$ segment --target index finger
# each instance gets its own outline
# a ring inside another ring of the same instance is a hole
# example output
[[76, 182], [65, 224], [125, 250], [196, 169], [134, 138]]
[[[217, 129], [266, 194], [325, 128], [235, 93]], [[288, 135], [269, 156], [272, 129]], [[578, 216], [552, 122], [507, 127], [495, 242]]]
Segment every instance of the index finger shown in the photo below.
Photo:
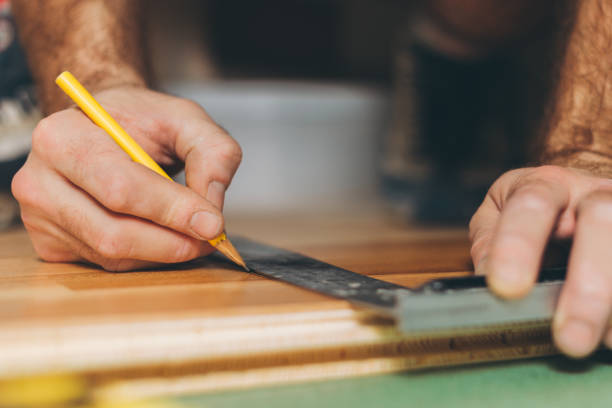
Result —
[[503, 207], [491, 241], [486, 267], [487, 280], [492, 290], [501, 296], [512, 298], [526, 295], [535, 282], [540, 269], [544, 251], [561, 212], [569, 205], [569, 190], [562, 184], [538, 179], [525, 182], [515, 188], [510, 194]]
[[183, 114], [187, 117], [178, 129], [174, 148], [177, 155], [185, 164], [185, 170], [186, 184], [192, 189], [212, 203], [219, 209], [223, 208], [225, 192], [232, 180], [242, 160], [242, 151], [238, 143], [221, 127], [214, 122], [199, 105], [189, 101], [183, 101], [186, 105]]

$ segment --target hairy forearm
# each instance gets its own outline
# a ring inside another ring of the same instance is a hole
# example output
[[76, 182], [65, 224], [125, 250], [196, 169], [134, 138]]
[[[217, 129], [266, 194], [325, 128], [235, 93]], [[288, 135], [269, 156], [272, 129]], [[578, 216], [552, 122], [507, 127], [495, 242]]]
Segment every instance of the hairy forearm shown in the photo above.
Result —
[[54, 84], [55, 77], [64, 70], [70, 70], [88, 88], [94, 92], [120, 85], [134, 85], [141, 86], [146, 84], [146, 69], [140, 0], [13, 0], [12, 5], [19, 28], [20, 38], [25, 47], [30, 67], [36, 82], [43, 111], [48, 114], [66, 107], [71, 103]]
[[608, 177], [612, 176], [612, 12], [612, 3], [605, 0], [581, 0], [577, 3], [575, 24], [568, 43], [559, 81], [556, 98], [552, 109], [543, 151], [542, 162], [585, 169]]

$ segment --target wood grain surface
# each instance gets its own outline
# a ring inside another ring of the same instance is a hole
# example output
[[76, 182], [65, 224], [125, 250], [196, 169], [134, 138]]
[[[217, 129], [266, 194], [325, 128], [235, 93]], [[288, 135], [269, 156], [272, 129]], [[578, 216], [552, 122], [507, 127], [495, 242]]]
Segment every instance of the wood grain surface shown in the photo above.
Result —
[[[113, 274], [88, 265], [44, 263], [37, 259], [24, 230], [16, 229], [0, 236], [0, 378], [55, 372], [82, 372], [101, 386], [101, 391], [142, 395], [177, 394], [349, 376], [484, 361], [520, 358], [553, 353], [547, 327], [505, 328], [487, 333], [452, 338], [422, 339], [399, 334], [390, 322], [341, 301], [232, 269], [224, 269], [206, 259], [145, 271]], [[408, 286], [418, 285], [430, 279], [470, 274], [469, 244], [466, 229], [431, 229], [409, 226], [376, 210], [363, 213], [325, 216], [299, 215], [260, 217], [234, 217], [227, 222], [230, 235], [240, 235], [293, 250], [350, 270]]]

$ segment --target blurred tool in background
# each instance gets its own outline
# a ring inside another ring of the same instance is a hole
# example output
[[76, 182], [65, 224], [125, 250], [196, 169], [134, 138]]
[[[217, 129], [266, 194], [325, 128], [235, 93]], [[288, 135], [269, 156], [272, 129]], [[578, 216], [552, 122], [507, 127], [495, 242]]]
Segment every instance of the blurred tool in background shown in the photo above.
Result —
[[10, 14], [10, 2], [6, 0], [0, 0], [0, 230], [9, 227], [18, 219], [18, 208], [10, 193], [10, 182], [13, 175], [24, 162], [31, 144], [31, 133], [40, 118], [40, 114], [36, 106], [33, 86], [24, 55], [20, 47], [14, 22]]

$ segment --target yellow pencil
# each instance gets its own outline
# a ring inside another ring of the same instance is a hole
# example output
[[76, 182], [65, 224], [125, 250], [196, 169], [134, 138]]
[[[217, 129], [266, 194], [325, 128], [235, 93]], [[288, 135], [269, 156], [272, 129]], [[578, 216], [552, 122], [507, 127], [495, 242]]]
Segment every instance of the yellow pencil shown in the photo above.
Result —
[[[103, 108], [69, 71], [65, 71], [56, 78], [56, 83], [81, 109], [93, 122], [105, 130], [115, 141], [134, 161], [147, 167], [167, 179], [172, 180], [167, 174], [141, 147]], [[215, 248], [237, 264], [248, 270], [244, 261], [236, 249], [227, 238], [225, 233], [221, 233], [218, 237], [208, 241]]]

